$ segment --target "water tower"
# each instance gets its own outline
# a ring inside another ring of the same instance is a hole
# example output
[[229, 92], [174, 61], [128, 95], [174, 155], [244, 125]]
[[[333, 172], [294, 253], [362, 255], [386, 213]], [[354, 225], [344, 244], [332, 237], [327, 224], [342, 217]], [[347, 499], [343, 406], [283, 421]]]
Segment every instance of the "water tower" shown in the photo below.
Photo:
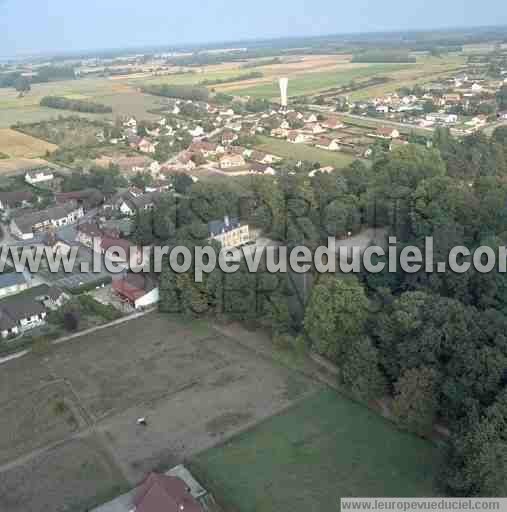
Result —
[[281, 97], [281, 104], [282, 110], [286, 110], [287, 109], [288, 101], [288, 78], [281, 78], [280, 77], [279, 82]]

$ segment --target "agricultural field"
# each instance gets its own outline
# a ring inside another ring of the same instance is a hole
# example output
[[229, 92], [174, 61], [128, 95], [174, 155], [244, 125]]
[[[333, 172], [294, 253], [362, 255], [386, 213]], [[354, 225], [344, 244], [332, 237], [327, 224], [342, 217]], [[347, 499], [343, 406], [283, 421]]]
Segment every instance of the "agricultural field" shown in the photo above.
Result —
[[323, 166], [332, 166], [338, 169], [348, 166], [357, 158], [349, 154], [338, 152], [333, 152], [303, 144], [293, 144], [283, 140], [265, 136], [258, 136], [261, 143], [255, 147], [261, 151], [268, 152], [286, 159], [305, 160], [318, 162]]
[[436, 79], [451, 75], [457, 72], [465, 65], [466, 61], [465, 57], [461, 55], [448, 55], [441, 58], [431, 57], [419, 57], [416, 64], [411, 65], [411, 67], [384, 74], [392, 80], [385, 84], [365, 88], [354, 92], [349, 95], [351, 100], [360, 101], [394, 92], [401, 87], [413, 87], [416, 85], [423, 85]]
[[339, 509], [339, 497], [379, 496], [422, 497], [438, 495], [435, 483], [439, 456], [437, 448], [425, 441], [397, 430], [392, 424], [365, 408], [327, 389], [305, 400], [273, 418], [217, 447], [211, 449], [191, 459], [190, 468], [228, 509], [244, 512], [313, 512]]
[[217, 90], [233, 94], [272, 99], [277, 99], [279, 94], [277, 79], [281, 76], [289, 76], [289, 96], [309, 95], [346, 85], [353, 80], [357, 82], [375, 77], [386, 77], [392, 80], [388, 83], [356, 91], [350, 95], [352, 99], [358, 100], [383, 94], [393, 91], [404, 85], [412, 85], [458, 69], [465, 63], [464, 57], [452, 55], [441, 58], [436, 58], [424, 56], [419, 57], [417, 64], [406, 64], [350, 63], [350, 56], [336, 56], [347, 58], [337, 61], [332, 65], [328, 62], [325, 66], [284, 72], [282, 65], [272, 66], [274, 73], [266, 73], [266, 76], [255, 81], [217, 86]]
[[24, 134], [17, 131], [6, 128], [7, 129], [0, 129], [0, 152], [13, 158], [34, 158], [43, 156], [48, 152], [52, 152], [56, 150], [57, 146], [35, 137]]
[[[352, 64], [346, 63], [331, 70], [319, 71], [311, 71], [289, 75], [289, 96], [311, 95], [325, 90], [343, 86], [353, 81], [371, 78], [375, 76], [385, 76], [392, 72], [412, 66], [414, 64]], [[228, 84], [228, 88], [222, 87], [218, 89], [231, 94], [235, 94], [257, 98], [277, 99], [279, 94], [278, 78], [283, 75], [277, 74], [260, 84], [248, 86], [247, 82], [238, 85]]]
[[[136, 86], [131, 86], [125, 81], [117, 81], [103, 78], [60, 81], [44, 84], [33, 84], [30, 92], [23, 97], [19, 97], [18, 93], [12, 89], [0, 89], [0, 128], [9, 127], [17, 123], [32, 123], [75, 115], [92, 120], [114, 119], [118, 116], [127, 115], [134, 115], [148, 119], [154, 118], [147, 111], [153, 108], [157, 108], [157, 100], [139, 92]], [[63, 110], [58, 110], [39, 106], [40, 101], [44, 96], [64, 96], [69, 99], [76, 99], [93, 101], [106, 104], [113, 108], [113, 114], [86, 114]]]
[[101, 446], [99, 436], [91, 435], [85, 439], [72, 439], [57, 446], [48, 453], [39, 453], [27, 463], [13, 466], [3, 472], [0, 481], [0, 510], [9, 512], [46, 511], [56, 512], [79, 511], [86, 511], [128, 490], [128, 484], [110, 456]]
[[[73, 505], [98, 501], [96, 489], [105, 501], [127, 480], [135, 486], [151, 469], [175, 465], [191, 455], [211, 447], [322, 389], [320, 385], [257, 354], [234, 338], [216, 331], [205, 320], [189, 322], [152, 312], [144, 317], [98, 331], [3, 364], [0, 374], [0, 401], [7, 416], [0, 423], [0, 462], [0, 509], [12, 512], [83, 511], [88, 508]], [[148, 417], [148, 428], [139, 427], [135, 420], [141, 416]], [[50, 470], [41, 478], [42, 461]]]

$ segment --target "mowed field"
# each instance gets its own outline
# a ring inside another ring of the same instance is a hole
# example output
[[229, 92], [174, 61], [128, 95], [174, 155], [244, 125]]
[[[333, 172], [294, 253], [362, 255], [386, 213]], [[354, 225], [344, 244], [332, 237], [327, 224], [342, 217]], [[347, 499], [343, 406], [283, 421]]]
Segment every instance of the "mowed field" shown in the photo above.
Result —
[[44, 156], [48, 151], [52, 152], [56, 150], [57, 146], [44, 141], [7, 128], [8, 129], [0, 129], [0, 152], [14, 158], [34, 158]]
[[245, 512], [319, 512], [327, 510], [339, 510], [339, 498], [344, 497], [419, 497], [437, 496], [435, 481], [439, 455], [437, 449], [428, 442], [396, 430], [393, 425], [367, 409], [338, 395], [334, 391], [325, 390], [225, 443], [193, 458], [190, 465], [194, 472], [224, 503], [227, 510]]
[[[205, 321], [188, 322], [155, 313], [53, 347], [46, 353], [29, 355], [2, 365], [0, 375], [0, 401], [3, 413], [0, 429], [0, 510], [12, 512], [83, 511], [126, 486], [126, 481], [135, 486], [151, 469], [171, 466], [232, 436], [319, 390], [321, 386], [257, 354], [234, 339], [217, 332]], [[139, 427], [136, 421], [141, 415], [148, 419], [148, 427]]]
[[351, 164], [357, 158], [349, 154], [329, 151], [304, 144], [293, 144], [283, 140], [265, 136], [259, 136], [260, 143], [256, 148], [262, 151], [276, 155], [287, 159], [300, 160], [305, 160], [319, 162], [323, 166], [332, 166], [338, 169], [343, 168]]

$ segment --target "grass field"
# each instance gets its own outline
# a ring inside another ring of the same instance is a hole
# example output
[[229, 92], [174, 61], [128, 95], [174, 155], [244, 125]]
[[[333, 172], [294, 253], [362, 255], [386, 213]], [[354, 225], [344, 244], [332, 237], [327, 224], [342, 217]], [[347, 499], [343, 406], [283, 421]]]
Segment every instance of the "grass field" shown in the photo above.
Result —
[[[298, 74], [289, 77], [289, 95], [293, 96], [310, 95], [327, 89], [336, 88], [347, 84], [353, 80], [359, 80], [373, 77], [374, 76], [383, 76], [391, 72], [409, 67], [415, 65], [405, 64], [363, 64], [360, 66], [356, 65], [319, 72], [310, 72]], [[231, 83], [225, 92], [258, 98], [279, 98], [278, 76], [274, 76], [268, 83], [264, 83], [250, 87], [239, 87], [233, 90]]]
[[327, 151], [304, 144], [293, 144], [283, 140], [265, 136], [259, 136], [261, 144], [257, 146], [257, 149], [288, 159], [313, 161], [320, 162], [322, 166], [332, 166], [338, 169], [350, 165], [356, 158], [351, 155], [343, 153]]
[[393, 425], [365, 408], [339, 396], [334, 391], [326, 390], [303, 401], [286, 412], [272, 418], [250, 431], [241, 434], [225, 444], [197, 456], [191, 462], [192, 469], [233, 512], [317, 512], [328, 510], [338, 510], [339, 497], [396, 496], [433, 496], [437, 493], [434, 482], [438, 460], [438, 450], [428, 442], [396, 430]]
[[362, 89], [354, 92], [349, 95], [351, 100], [358, 101], [384, 95], [388, 93], [393, 92], [402, 87], [412, 87], [418, 84], [421, 85], [441, 77], [449, 75], [458, 71], [466, 62], [465, 57], [458, 55], [449, 55], [442, 58], [426, 57], [419, 57], [416, 65], [406, 69], [402, 69], [385, 75], [392, 79], [389, 83], [383, 84]]
[[[384, 94], [395, 90], [402, 86], [414, 85], [422, 81], [427, 81], [433, 77], [456, 70], [466, 62], [463, 56], [450, 55], [443, 58], [436, 58], [423, 56], [419, 58], [417, 64], [369, 64], [341, 63], [335, 66], [321, 71], [317, 69], [309, 72], [297, 72], [289, 75], [289, 96], [310, 95], [327, 89], [336, 88], [347, 84], [353, 80], [358, 82], [377, 76], [388, 77], [392, 80], [388, 83], [359, 90], [349, 95], [352, 99], [359, 100]], [[277, 79], [281, 74], [280, 73], [268, 77], [249, 87], [248, 83], [228, 84], [217, 88], [227, 93], [256, 97], [277, 99], [279, 95]]]
[[44, 156], [47, 151], [52, 152], [56, 150], [57, 146], [36, 138], [18, 132], [10, 129], [0, 129], [0, 152], [5, 154], [13, 158], [34, 158]]

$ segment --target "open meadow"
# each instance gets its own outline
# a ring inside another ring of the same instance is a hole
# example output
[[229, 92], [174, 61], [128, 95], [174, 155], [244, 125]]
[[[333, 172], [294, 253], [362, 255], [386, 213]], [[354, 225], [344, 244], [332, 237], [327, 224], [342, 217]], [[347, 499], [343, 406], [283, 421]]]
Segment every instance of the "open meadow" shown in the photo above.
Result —
[[258, 136], [261, 143], [255, 147], [259, 150], [279, 156], [286, 159], [305, 160], [318, 162], [323, 166], [332, 166], [338, 169], [346, 167], [358, 158], [346, 153], [329, 151], [304, 144], [294, 144], [290, 143], [285, 140], [264, 136]]
[[243, 433], [234, 438], [191, 459], [191, 469], [225, 506], [226, 510], [245, 512], [318, 512], [326, 510], [339, 510], [339, 497], [384, 496], [428, 497], [437, 495], [435, 481], [439, 457], [437, 449], [428, 442], [409, 434], [398, 431], [392, 424], [365, 408], [340, 396], [332, 390], [325, 390], [304, 400], [287, 411], [269, 419], [253, 429]]

